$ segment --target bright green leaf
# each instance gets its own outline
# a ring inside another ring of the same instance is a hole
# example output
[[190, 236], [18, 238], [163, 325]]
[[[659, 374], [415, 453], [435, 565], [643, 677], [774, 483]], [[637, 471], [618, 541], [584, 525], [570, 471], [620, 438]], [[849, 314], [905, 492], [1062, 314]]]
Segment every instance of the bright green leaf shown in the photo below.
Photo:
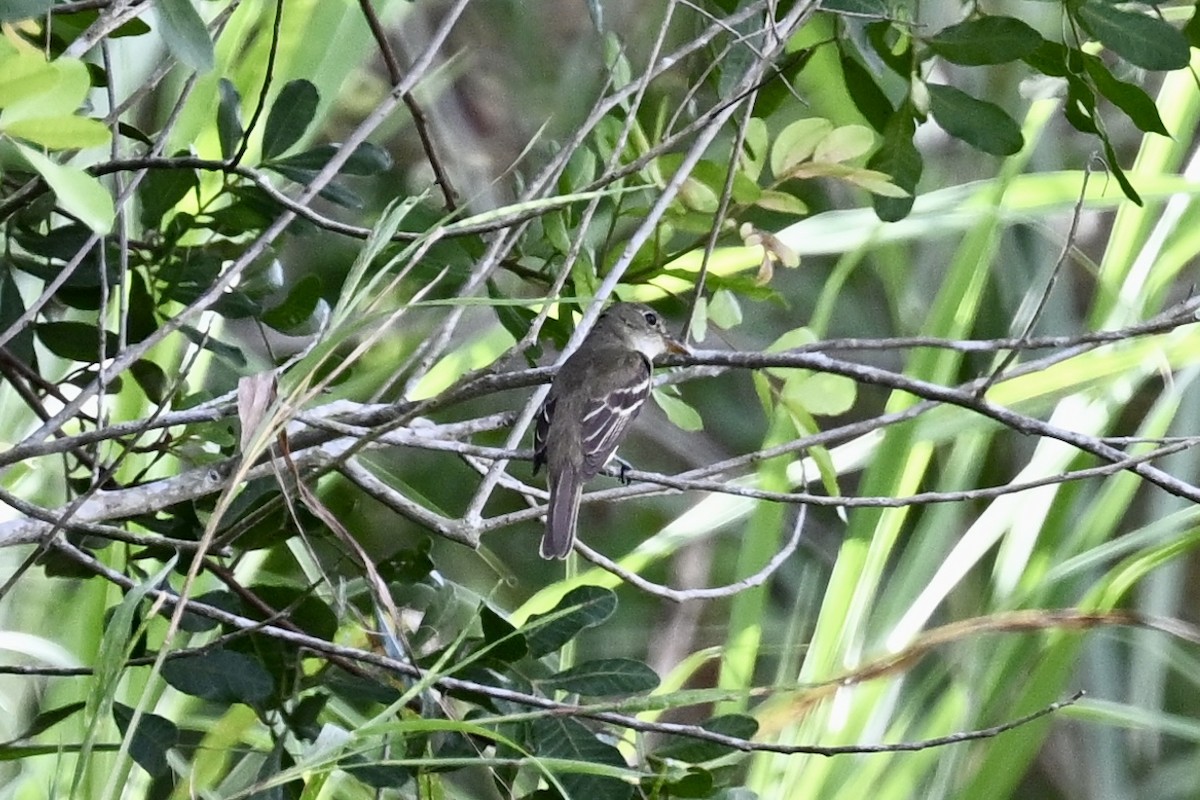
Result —
[[853, 406], [856, 396], [857, 386], [853, 379], [845, 376], [816, 372], [808, 372], [791, 376], [784, 384], [782, 395], [785, 402], [797, 404], [814, 416], [833, 416], [845, 413]]
[[877, 195], [894, 198], [903, 198], [909, 196], [909, 192], [896, 185], [890, 180], [890, 176], [876, 170], [862, 168], [850, 171], [841, 176], [841, 179], [865, 189]]
[[703, 429], [703, 420], [697, 411], [690, 405], [681, 399], [661, 391], [654, 391], [652, 395], [655, 401], [666, 414], [671, 423], [686, 431], [698, 431]]
[[795, 195], [776, 190], [764, 190], [753, 205], [768, 210], [798, 216], [802, 216], [808, 213], [808, 206]]
[[875, 134], [870, 128], [860, 125], [846, 125], [834, 129], [818, 143], [812, 155], [813, 161], [820, 162], [841, 163], [858, 157], [869, 151], [875, 145]]
[[61, 79], [61, 72], [56, 69], [39, 53], [21, 51], [0, 62], [0, 109], [24, 98], [50, 92], [54, 89]]
[[741, 323], [743, 318], [741, 306], [736, 296], [730, 290], [721, 288], [714, 292], [709, 307], [709, 317], [714, 325], [724, 330], [732, 329]]
[[77, 168], [56, 163], [33, 148], [18, 144], [16, 146], [29, 165], [41, 175], [53, 192], [63, 209], [79, 218], [83, 223], [97, 233], [106, 234], [111, 231], [115, 216], [113, 198], [98, 180]]
[[5, 124], [0, 118], [0, 131], [12, 137], [23, 139], [53, 150], [68, 149], [80, 149], [105, 145], [110, 141], [110, 130], [98, 120], [77, 116], [56, 116], [24, 119]]
[[771, 169], [776, 178], [781, 178], [789, 174], [796, 165], [811, 158], [818, 145], [833, 129], [833, 125], [829, 120], [820, 118], [806, 118], [791, 124], [784, 128], [777, 137], [772, 148], [771, 159]]

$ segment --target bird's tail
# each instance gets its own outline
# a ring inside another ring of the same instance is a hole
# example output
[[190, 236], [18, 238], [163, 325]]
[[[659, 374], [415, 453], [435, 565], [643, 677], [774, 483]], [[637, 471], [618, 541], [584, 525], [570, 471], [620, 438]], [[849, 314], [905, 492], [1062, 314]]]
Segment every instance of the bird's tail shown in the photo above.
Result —
[[582, 482], [577, 470], [567, 469], [552, 479], [546, 519], [546, 528], [540, 544], [540, 553], [543, 558], [564, 558], [571, 552], [575, 538], [577, 517], [582, 488]]

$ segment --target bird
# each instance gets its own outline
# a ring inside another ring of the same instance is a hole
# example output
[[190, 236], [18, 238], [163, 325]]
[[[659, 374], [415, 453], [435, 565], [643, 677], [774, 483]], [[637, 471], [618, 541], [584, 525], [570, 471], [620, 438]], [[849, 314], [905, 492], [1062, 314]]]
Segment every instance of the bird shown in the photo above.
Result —
[[616, 302], [604, 311], [576, 351], [561, 365], [535, 418], [533, 474], [546, 465], [549, 494], [545, 530], [539, 547], [543, 559], [564, 559], [573, 549], [583, 484], [606, 467], [650, 393], [653, 360], [667, 351], [686, 355], [689, 349], [669, 334], [659, 313], [645, 304]]

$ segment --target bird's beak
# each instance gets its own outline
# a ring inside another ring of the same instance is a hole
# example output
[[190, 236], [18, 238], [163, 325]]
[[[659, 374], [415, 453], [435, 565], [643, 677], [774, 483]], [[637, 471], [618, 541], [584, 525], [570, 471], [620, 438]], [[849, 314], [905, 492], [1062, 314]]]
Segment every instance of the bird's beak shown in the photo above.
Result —
[[691, 355], [690, 349], [680, 341], [670, 335], [664, 337], [665, 346], [666, 352], [681, 355]]

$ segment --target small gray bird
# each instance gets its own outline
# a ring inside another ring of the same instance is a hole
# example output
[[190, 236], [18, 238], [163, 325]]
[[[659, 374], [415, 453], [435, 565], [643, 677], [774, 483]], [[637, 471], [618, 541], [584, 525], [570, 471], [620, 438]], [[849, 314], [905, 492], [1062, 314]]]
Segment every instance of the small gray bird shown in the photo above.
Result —
[[577, 516], [583, 483], [597, 474], [610, 460], [650, 392], [653, 359], [665, 352], [688, 353], [687, 348], [667, 333], [660, 315], [647, 305], [618, 302], [604, 311], [578, 349], [562, 364], [536, 417], [534, 473], [545, 463], [548, 468], [549, 502], [540, 553], [543, 558], [563, 558], [571, 551], [575, 539]]

